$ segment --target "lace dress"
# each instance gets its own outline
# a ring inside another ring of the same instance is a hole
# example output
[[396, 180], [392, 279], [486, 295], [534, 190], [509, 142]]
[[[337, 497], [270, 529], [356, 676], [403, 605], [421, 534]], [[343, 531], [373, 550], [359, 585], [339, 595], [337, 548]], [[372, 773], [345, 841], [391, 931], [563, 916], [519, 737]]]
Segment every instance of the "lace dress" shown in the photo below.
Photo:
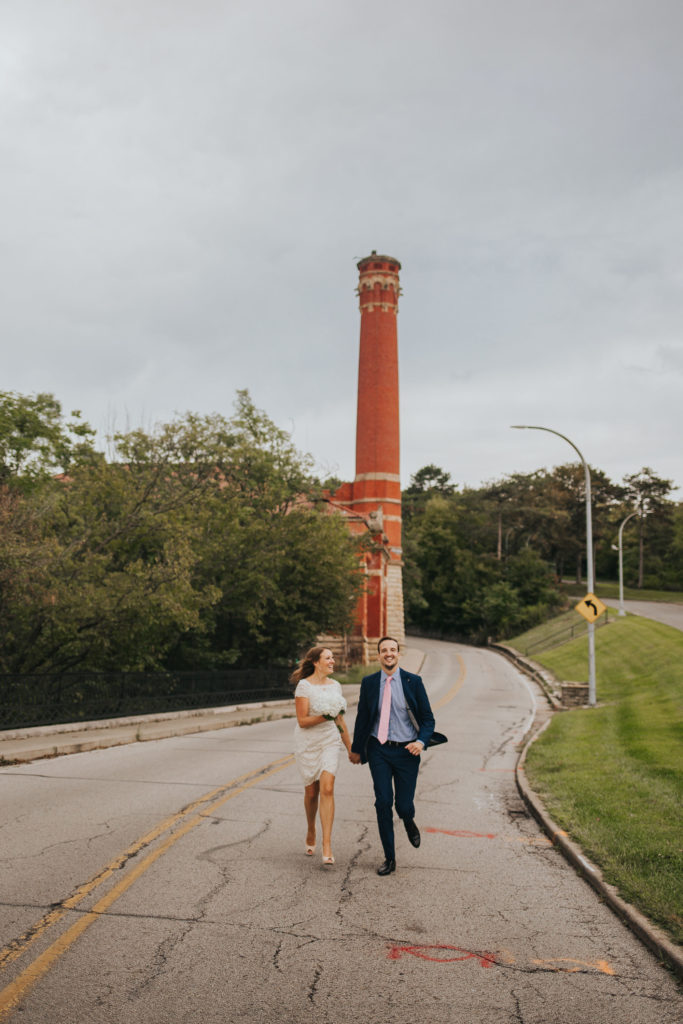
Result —
[[[337, 771], [340, 750], [343, 746], [338, 729], [334, 721], [330, 720], [304, 729], [296, 723], [294, 738], [294, 751], [297, 765], [305, 786], [309, 785], [320, 778], [321, 772], [326, 771], [334, 775]], [[340, 698], [342, 710], [346, 711], [346, 703], [339, 683], [331, 680], [324, 684], [314, 684], [303, 678], [297, 685], [294, 697], [307, 697], [309, 701], [309, 715], [328, 713], [326, 707], [316, 703], [316, 699], [324, 701], [331, 692]]]

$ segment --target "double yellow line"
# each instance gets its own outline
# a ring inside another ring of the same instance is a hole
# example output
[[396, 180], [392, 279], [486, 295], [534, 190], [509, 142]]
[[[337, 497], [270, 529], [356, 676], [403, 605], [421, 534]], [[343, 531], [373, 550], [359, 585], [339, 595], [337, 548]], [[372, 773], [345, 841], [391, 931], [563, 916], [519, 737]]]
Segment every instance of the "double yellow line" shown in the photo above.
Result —
[[0, 969], [16, 960], [49, 929], [124, 866], [133, 857], [171, 829], [171, 834], [142, 860], [88, 911], [84, 913], [42, 953], [12, 982], [0, 991], [0, 1021], [5, 1021], [28, 992], [87, 929], [119, 899], [167, 850], [224, 804], [256, 784], [293, 764], [294, 758], [289, 754], [257, 770], [245, 774], [211, 791], [163, 821], [146, 835], [139, 839], [88, 882], [78, 888], [75, 893], [52, 910], [24, 934], [0, 950]]

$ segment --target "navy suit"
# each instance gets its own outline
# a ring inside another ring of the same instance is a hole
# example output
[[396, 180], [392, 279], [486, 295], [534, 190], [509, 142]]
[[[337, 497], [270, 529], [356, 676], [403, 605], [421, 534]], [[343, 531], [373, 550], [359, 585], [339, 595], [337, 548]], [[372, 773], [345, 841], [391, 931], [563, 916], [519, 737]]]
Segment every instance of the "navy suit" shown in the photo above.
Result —
[[[415, 817], [414, 800], [420, 757], [412, 754], [403, 747], [392, 747], [380, 744], [372, 734], [378, 716], [381, 673], [377, 672], [362, 679], [352, 746], [352, 750], [360, 755], [362, 763], [369, 763], [373, 781], [378, 826], [386, 860], [395, 860], [393, 817], [394, 793], [396, 810], [399, 817], [409, 821]], [[434, 732], [435, 722], [429, 700], [421, 677], [398, 668], [409, 715], [417, 732], [417, 738], [426, 748]]]

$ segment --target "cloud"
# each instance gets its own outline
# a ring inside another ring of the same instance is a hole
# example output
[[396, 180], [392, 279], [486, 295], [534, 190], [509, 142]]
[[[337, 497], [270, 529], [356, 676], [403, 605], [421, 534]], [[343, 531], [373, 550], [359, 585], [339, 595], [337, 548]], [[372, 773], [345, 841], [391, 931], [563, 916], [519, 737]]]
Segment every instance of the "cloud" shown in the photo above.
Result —
[[0, 183], [3, 225], [0, 249], [4, 386], [21, 391], [51, 390], [105, 431], [110, 420], [155, 422], [185, 410], [230, 412], [235, 389], [243, 387], [320, 462], [353, 476], [358, 327], [355, 260], [376, 247], [403, 263], [399, 329], [404, 476], [433, 461], [471, 484], [546, 461], [547, 439], [507, 434], [510, 421], [540, 420], [586, 442], [592, 462], [616, 476], [648, 464], [683, 484], [680, 401], [674, 390], [680, 374], [683, 129], [681, 39], [683, 8], [672, 0], [611, 0], [560, 5], [533, 0], [475, 5], [464, 0], [323, 5], [306, 0], [221, 3], [211, 0], [56, 6], [44, 0], [7, 4], [2, 12]]

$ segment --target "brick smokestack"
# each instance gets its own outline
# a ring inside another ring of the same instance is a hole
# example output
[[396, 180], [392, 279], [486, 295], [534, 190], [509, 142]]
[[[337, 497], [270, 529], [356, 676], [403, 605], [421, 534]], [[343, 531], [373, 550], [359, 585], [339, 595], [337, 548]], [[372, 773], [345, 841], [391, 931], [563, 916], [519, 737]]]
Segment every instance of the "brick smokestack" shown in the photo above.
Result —
[[383, 544], [382, 556], [375, 557], [368, 570], [376, 579], [368, 597], [366, 628], [369, 640], [388, 633], [400, 640], [404, 638], [404, 621], [402, 580], [400, 453], [398, 355], [397, 323], [400, 263], [395, 258], [373, 252], [358, 263], [359, 276], [358, 293], [361, 319], [360, 334], [356, 442], [356, 474], [353, 486], [353, 506], [355, 511], [368, 519]]
[[356, 444], [356, 481], [367, 479], [368, 475], [399, 484], [400, 458], [397, 322], [400, 262], [390, 257], [373, 254], [357, 263], [360, 275], [357, 290], [361, 317], [360, 334]]

